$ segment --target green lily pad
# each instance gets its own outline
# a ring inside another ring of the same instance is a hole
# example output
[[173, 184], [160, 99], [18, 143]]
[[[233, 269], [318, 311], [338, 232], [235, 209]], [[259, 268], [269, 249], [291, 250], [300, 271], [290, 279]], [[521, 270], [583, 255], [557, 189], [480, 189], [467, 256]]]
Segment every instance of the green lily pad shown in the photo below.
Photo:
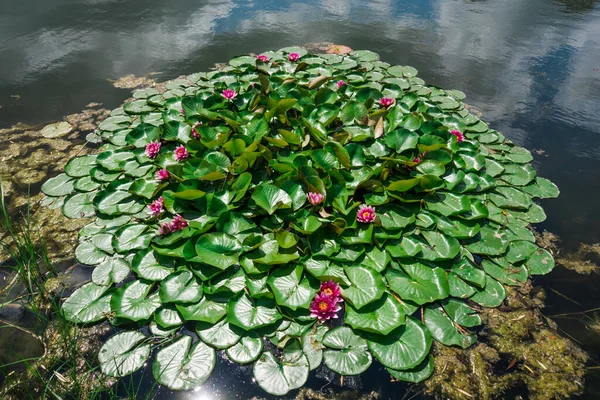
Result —
[[264, 346], [262, 338], [251, 336], [243, 336], [236, 344], [226, 349], [226, 354], [231, 360], [239, 364], [247, 364], [256, 360], [263, 351]]
[[93, 323], [104, 319], [110, 312], [110, 300], [111, 298], [108, 286], [100, 286], [93, 283], [87, 283], [79, 288], [74, 292], [69, 297], [63, 304], [61, 310], [67, 320], [77, 323]]
[[135, 253], [130, 267], [137, 273], [140, 278], [151, 281], [161, 281], [171, 274], [172, 269], [161, 264], [156, 258], [155, 252], [151, 249], [145, 249]]
[[271, 394], [278, 396], [283, 396], [292, 390], [303, 386], [308, 379], [309, 369], [308, 362], [305, 356], [301, 356], [291, 362], [281, 361], [277, 360], [271, 352], [267, 351], [262, 354], [258, 360], [254, 363], [253, 372], [256, 382], [262, 389]]
[[227, 305], [227, 319], [230, 323], [239, 327], [245, 330], [251, 330], [267, 326], [275, 323], [282, 317], [275, 307], [273, 301], [264, 298], [254, 299], [245, 294], [242, 294], [229, 301]]
[[372, 358], [367, 348], [367, 341], [354, 334], [350, 328], [342, 326], [332, 329], [325, 334], [322, 342], [327, 348], [323, 353], [324, 361], [328, 368], [342, 375], [358, 375], [368, 369], [372, 362]]
[[346, 306], [345, 324], [346, 323], [355, 329], [378, 334], [386, 335], [403, 324], [405, 320], [404, 310], [400, 304], [392, 295], [384, 294], [382, 298], [365, 306], [358, 310], [351, 305]]
[[486, 281], [484, 289], [476, 289], [476, 293], [472, 296], [470, 298], [472, 301], [485, 307], [497, 307], [502, 304], [507, 295], [504, 287], [497, 281], [492, 278], [488, 275], [486, 275]]
[[303, 269], [300, 265], [283, 267], [277, 269], [272, 273], [267, 281], [273, 292], [277, 304], [288, 307], [293, 310], [300, 308], [308, 309], [309, 305], [319, 288], [317, 283], [306, 278], [302, 279]]
[[455, 345], [464, 348], [470, 347], [476, 340], [476, 336], [471, 334], [451, 319], [443, 308], [437, 305], [429, 306], [425, 309], [424, 316], [425, 325], [433, 337], [439, 342], [448, 346]]
[[41, 135], [46, 138], [58, 138], [67, 135], [73, 131], [73, 126], [66, 121], [62, 121], [57, 123], [46, 125], [41, 131]]
[[154, 285], [138, 280], [129, 283], [118, 289], [112, 296], [110, 302], [111, 311], [118, 317], [134, 321], [139, 321], [148, 319], [152, 316], [154, 312], [161, 304], [158, 293], [148, 294]]
[[191, 304], [177, 304], [176, 307], [186, 321], [197, 321], [211, 323], [213, 324], [222, 319], [227, 313], [227, 304], [224, 302], [216, 301], [206, 296], [199, 301], [199, 302]]
[[92, 273], [92, 280], [95, 284], [103, 286], [110, 285], [114, 283], [120, 283], [130, 274], [131, 270], [129, 263], [125, 259], [116, 257], [104, 261], [97, 266]]
[[150, 345], [141, 343], [147, 338], [142, 333], [135, 331], [125, 331], [117, 334], [109, 338], [100, 349], [98, 354], [98, 358], [102, 372], [109, 376], [116, 377], [120, 377], [128, 375], [141, 368], [150, 356]]
[[202, 340], [207, 344], [217, 349], [227, 349], [234, 345], [240, 340], [241, 336], [244, 332], [242, 329], [228, 323], [226, 318], [221, 320], [221, 321], [213, 325], [201, 323], [197, 324], [196, 331]]
[[385, 289], [385, 285], [379, 273], [367, 267], [353, 266], [345, 266], [344, 270], [351, 283], [351, 286], [343, 290], [343, 295], [345, 299], [352, 303], [355, 307], [359, 309], [368, 304], [381, 298]]
[[292, 199], [286, 192], [273, 185], [264, 184], [260, 186], [253, 192], [252, 197], [256, 204], [270, 214], [273, 214], [277, 209], [286, 208], [290, 208], [292, 204]]
[[96, 155], [86, 155], [84, 156], [75, 157], [68, 161], [65, 167], [65, 173], [72, 177], [89, 177], [90, 172], [92, 168], [96, 166]]
[[177, 273], [169, 275], [166, 279], [161, 282], [159, 291], [160, 299], [163, 303], [196, 303], [202, 298], [202, 285], [196, 278], [192, 272], [186, 270], [182, 270]]
[[434, 360], [432, 356], [428, 356], [422, 363], [417, 366], [410, 369], [402, 370], [396, 370], [388, 368], [387, 369], [391, 376], [396, 379], [402, 381], [414, 383], [418, 383], [423, 381], [430, 377], [434, 373], [435, 365]]
[[385, 366], [396, 370], [409, 369], [419, 365], [427, 356], [432, 343], [431, 335], [427, 329], [411, 317], [406, 317], [406, 324], [402, 326], [392, 333], [386, 336], [376, 335], [371, 336], [368, 341], [368, 346], [373, 355]]
[[204, 263], [221, 269], [225, 269], [238, 262], [239, 255], [241, 252], [241, 245], [233, 236], [223, 233], [209, 233], [201, 236], [196, 242], [195, 247], [198, 259], [200, 261]]
[[41, 189], [44, 194], [55, 197], [62, 196], [72, 193], [74, 189], [73, 186], [73, 179], [68, 175], [63, 173], [53, 178], [51, 178], [43, 184]]
[[440, 299], [445, 299], [449, 294], [449, 289], [446, 271], [440, 268], [432, 268], [424, 264], [416, 262], [417, 263], [403, 264], [401, 268], [394, 268], [388, 269], [386, 276], [390, 289], [400, 296], [401, 299], [405, 299], [413, 301], [418, 304], [425, 304]]
[[161, 349], [157, 354], [152, 367], [153, 374], [158, 383], [164, 385], [173, 390], [190, 390], [203, 384], [208, 378], [212, 372], [216, 363], [216, 357], [214, 349], [208, 346], [203, 342], [199, 341], [191, 345], [192, 340], [190, 336], [184, 336], [172, 344]]

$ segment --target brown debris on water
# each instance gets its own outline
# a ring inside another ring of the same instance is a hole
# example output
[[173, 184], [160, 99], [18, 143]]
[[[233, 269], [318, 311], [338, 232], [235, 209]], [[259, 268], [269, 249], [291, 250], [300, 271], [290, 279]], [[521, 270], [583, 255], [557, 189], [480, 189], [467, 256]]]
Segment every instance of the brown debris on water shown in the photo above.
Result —
[[333, 44], [327, 48], [326, 53], [331, 54], [335, 54], [342, 55], [350, 53], [353, 49], [348, 46], [342, 45]]
[[101, 109], [87, 108], [79, 113], [66, 116], [65, 119], [68, 122], [73, 126], [76, 131], [83, 132], [90, 132], [96, 129], [99, 123], [110, 115], [110, 110], [105, 109]]
[[579, 274], [588, 275], [594, 272], [598, 272], [598, 266], [590, 261], [588, 260], [562, 258], [556, 260], [558, 264]]
[[374, 391], [367, 393], [361, 393], [355, 390], [345, 390], [337, 391], [331, 388], [328, 388], [320, 391], [316, 391], [312, 389], [303, 387], [299, 391], [294, 400], [328, 400], [332, 399], [341, 400], [376, 400], [381, 398], [381, 393]]
[[563, 257], [557, 257], [556, 260], [557, 264], [561, 265], [566, 268], [580, 274], [587, 275], [593, 273], [597, 273], [600, 271], [599, 267], [600, 261], [600, 244], [596, 243], [597, 244], [581, 244], [578, 250], [567, 254]]
[[[105, 109], [86, 108], [79, 113], [66, 116], [64, 120], [72, 126], [72, 131], [65, 136], [53, 138], [42, 137], [40, 130], [44, 126], [33, 126], [18, 124], [10, 128], [0, 130], [0, 179], [9, 213], [18, 221], [25, 221], [28, 209], [31, 216], [31, 230], [34, 237], [43, 238], [50, 257], [54, 259], [73, 257], [73, 249], [77, 242], [78, 230], [90, 221], [83, 219], [72, 220], [63, 216], [60, 210], [41, 206], [40, 203], [45, 196], [38, 191], [42, 184], [48, 179], [61, 173], [67, 161], [77, 155], [84, 155], [94, 150], [86, 146], [85, 134], [94, 130], [101, 121], [107, 117], [110, 111]], [[0, 262], [5, 260], [6, 254], [0, 254]]]
[[557, 255], [560, 241], [560, 238], [555, 234], [546, 230], [540, 233], [534, 230], [533, 232], [536, 239], [536, 243], [541, 247], [546, 249], [552, 253]]
[[331, 42], [316, 42], [312, 43], [308, 43], [301, 46], [303, 48], [309, 52], [312, 53], [319, 53], [326, 52], [326, 51], [329, 47], [335, 45]]
[[588, 358], [587, 354], [573, 343], [556, 332], [554, 325], [543, 317], [540, 310], [543, 306], [544, 295], [542, 289], [534, 288], [529, 282], [521, 287], [508, 287], [508, 298], [503, 305], [497, 308], [483, 308], [479, 310], [484, 326], [478, 345], [466, 350], [435, 344], [433, 352], [437, 371], [425, 384], [428, 392], [440, 398], [457, 398], [492, 399], [503, 398], [503, 394], [509, 389], [517, 387], [526, 387], [530, 398], [535, 399], [566, 399], [582, 393], [585, 373], [585, 364]]
[[154, 87], [157, 81], [149, 76], [151, 76], [159, 74], [159, 72], [151, 72], [145, 76], [139, 77], [134, 76], [136, 75], [130, 74], [122, 77], [117, 80], [108, 80], [117, 88], [128, 89], [132, 89], [146, 87]]
[[464, 104], [464, 108], [472, 114], [479, 118], [482, 118], [484, 113], [474, 106], [466, 103], [462, 103]]
[[[339, 400], [376, 400], [381, 398], [381, 394], [375, 390], [368, 393], [361, 393], [356, 390], [342, 389], [344, 390], [330, 388], [322, 389], [318, 391], [309, 388], [303, 387], [299, 389], [299, 390], [294, 400], [328, 400], [332, 399]], [[254, 396], [249, 400], [266, 400], [266, 397], [258, 397]]]
[[593, 315], [595, 316], [590, 318], [592, 319], [586, 323], [586, 327], [597, 335], [600, 334], [600, 317], [597, 316], [599, 315]]

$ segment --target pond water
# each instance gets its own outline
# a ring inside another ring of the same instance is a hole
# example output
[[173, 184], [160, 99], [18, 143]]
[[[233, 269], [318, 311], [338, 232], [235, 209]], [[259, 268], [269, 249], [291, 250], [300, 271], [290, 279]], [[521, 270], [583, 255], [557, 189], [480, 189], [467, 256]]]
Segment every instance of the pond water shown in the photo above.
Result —
[[[42, 124], [57, 121], [95, 101], [112, 110], [126, 99], [130, 91], [113, 87], [110, 81], [131, 73], [139, 77], [155, 71], [160, 81], [207, 69], [238, 54], [307, 43], [327, 41], [375, 51], [388, 63], [415, 66], [426, 83], [467, 93], [466, 102], [482, 112], [484, 120], [518, 144], [536, 152], [534, 165], [539, 174], [555, 182], [563, 192], [557, 200], [543, 202], [549, 219], [538, 227], [560, 235], [563, 250], [573, 249], [580, 243], [600, 243], [600, 178], [600, 3], [594, 0], [507, 0], [503, 1], [431, 0], [414, 1], [404, 0], [313, 0], [301, 1], [180, 0], [173, 2], [146, 0], [29, 0], [0, 2], [0, 129], [17, 123]], [[576, 312], [600, 306], [597, 274], [583, 276], [558, 268], [552, 274], [534, 281], [548, 288], [546, 315]], [[222, 363], [199, 393], [177, 395], [188, 399], [245, 398], [264, 395], [243, 370], [234, 372]], [[576, 339], [594, 360], [600, 360], [600, 342], [579, 322], [557, 318], [560, 330]], [[389, 385], [386, 375], [374, 368], [363, 377], [364, 391], [383, 389], [383, 398], [402, 398], [405, 386]], [[591, 371], [586, 380], [586, 398], [600, 396], [599, 376]], [[319, 389], [326, 381], [314, 378], [309, 386]], [[160, 392], [158, 398], [173, 398], [169, 392]], [[153, 380], [146, 378], [149, 390]]]

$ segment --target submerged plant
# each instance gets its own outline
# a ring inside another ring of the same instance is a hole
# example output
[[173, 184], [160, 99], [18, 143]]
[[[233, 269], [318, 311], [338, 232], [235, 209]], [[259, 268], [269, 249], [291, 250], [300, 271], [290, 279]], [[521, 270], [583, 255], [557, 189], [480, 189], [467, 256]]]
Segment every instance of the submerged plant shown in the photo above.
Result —
[[[158, 383], [183, 391], [203, 384], [216, 364], [215, 350], [224, 350], [231, 360], [241, 364], [253, 363], [255, 381], [271, 394], [282, 395], [303, 385], [311, 371], [322, 363], [340, 375], [357, 375], [368, 369], [374, 356], [397, 379], [414, 382], [428, 378], [435, 368], [430, 352], [433, 339], [447, 346], [470, 347], [477, 339], [471, 328], [482, 323], [472, 304], [497, 308], [506, 296], [505, 285], [521, 285], [530, 275], [548, 273], [555, 264], [550, 253], [538, 247], [528, 224], [544, 221], [545, 213], [532, 199], [558, 197], [558, 190], [550, 181], [535, 176], [530, 152], [516, 145], [463, 108], [463, 92], [426, 86], [411, 66], [391, 66], [369, 51], [312, 55], [297, 47], [255, 56], [236, 57], [223, 70], [196, 74], [166, 84], [168, 91], [143, 90], [99, 126], [104, 143], [97, 154], [71, 159], [64, 173], [46, 182], [42, 189], [49, 196], [64, 196], [63, 213], [70, 218], [95, 217], [93, 222], [81, 230], [76, 255], [80, 262], [95, 266], [91, 281], [73, 293], [63, 304], [63, 314], [74, 323], [91, 324], [106, 318], [125, 329], [106, 341], [98, 356], [103, 371], [112, 377], [130, 374], [147, 363], [155, 337], [163, 337], [151, 369]], [[264, 350], [264, 340], [272, 341], [279, 351]], [[331, 327], [336, 316], [343, 326]], [[149, 324], [149, 334], [137, 330]]]

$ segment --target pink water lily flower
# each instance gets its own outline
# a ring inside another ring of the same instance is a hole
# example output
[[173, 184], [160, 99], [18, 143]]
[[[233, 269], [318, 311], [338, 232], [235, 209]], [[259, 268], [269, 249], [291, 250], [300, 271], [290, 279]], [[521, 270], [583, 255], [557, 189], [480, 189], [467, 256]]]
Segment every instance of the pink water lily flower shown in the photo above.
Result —
[[293, 52], [288, 55], [288, 60], [292, 62], [296, 62], [300, 57], [300, 54], [295, 52]]
[[184, 116], [185, 118], [185, 112], [183, 108], [181, 108], [180, 111], [181, 116]]
[[376, 216], [374, 207], [366, 205], [361, 205], [358, 210], [357, 217], [358, 222], [366, 223], [370, 223], [374, 221]]
[[197, 122], [192, 125], [191, 132], [194, 139], [198, 139], [200, 136], [200, 135], [196, 128], [200, 125], [201, 125], [201, 122]]
[[261, 54], [256, 57], [257, 59], [258, 60], [262, 62], [267, 62], [269, 61], [269, 57], [265, 56], [267, 55]]
[[320, 288], [320, 294], [331, 297], [337, 302], [342, 302], [343, 300], [340, 296], [340, 288], [338, 284], [333, 281], [329, 281], [325, 282], [322, 282]]
[[314, 192], [309, 192], [307, 195], [307, 197], [310, 203], [314, 206], [318, 205], [319, 204], [324, 200], [324, 196], [320, 193]]
[[145, 153], [149, 158], [153, 159], [157, 156], [159, 152], [161, 147], [161, 143], [158, 141], [152, 141], [146, 145], [145, 152]]
[[340, 80], [336, 83], [337, 89], [340, 89], [342, 86], [347, 85], [347, 82], [343, 81], [344, 80]]
[[188, 223], [181, 215], [177, 214], [174, 218], [171, 223], [171, 230], [173, 231], [177, 231], [182, 230], [189, 225], [188, 224]]
[[188, 223], [181, 215], [177, 214], [171, 222], [163, 222], [160, 226], [158, 231], [159, 235], [165, 235], [174, 232], [182, 230], [188, 226]]
[[311, 313], [311, 317], [316, 317], [321, 321], [325, 321], [334, 318], [334, 319], [338, 318], [336, 313], [341, 310], [341, 306], [338, 303], [333, 297], [322, 294], [317, 294], [314, 298], [311, 304], [309, 309]]
[[426, 156], [428, 152], [426, 151], [424, 151], [424, 152], [420, 154], [413, 158], [413, 162], [418, 164], [419, 163], [422, 161], [423, 157], [425, 157]]
[[232, 89], [226, 89], [221, 92], [221, 96], [228, 100], [228, 101], [232, 101], [237, 95], [237, 93]]
[[158, 170], [156, 174], [156, 180], [161, 181], [168, 180], [170, 177], [170, 173], [165, 169], [160, 169], [162, 170]]
[[187, 150], [184, 145], [180, 145], [182, 146], [178, 146], [174, 151], [174, 154], [175, 158], [177, 161], [181, 161], [188, 157], [189, 156], [189, 152]]
[[155, 200], [149, 205], [150, 214], [154, 217], [158, 216], [164, 212], [163, 204], [163, 200], [162, 196]]
[[450, 134], [456, 137], [457, 141], [458, 142], [462, 142], [464, 139], [464, 134], [457, 130], [452, 130], [451, 129]]
[[383, 97], [379, 100], [379, 104], [383, 107], [388, 107], [392, 105], [395, 101], [393, 98]]

